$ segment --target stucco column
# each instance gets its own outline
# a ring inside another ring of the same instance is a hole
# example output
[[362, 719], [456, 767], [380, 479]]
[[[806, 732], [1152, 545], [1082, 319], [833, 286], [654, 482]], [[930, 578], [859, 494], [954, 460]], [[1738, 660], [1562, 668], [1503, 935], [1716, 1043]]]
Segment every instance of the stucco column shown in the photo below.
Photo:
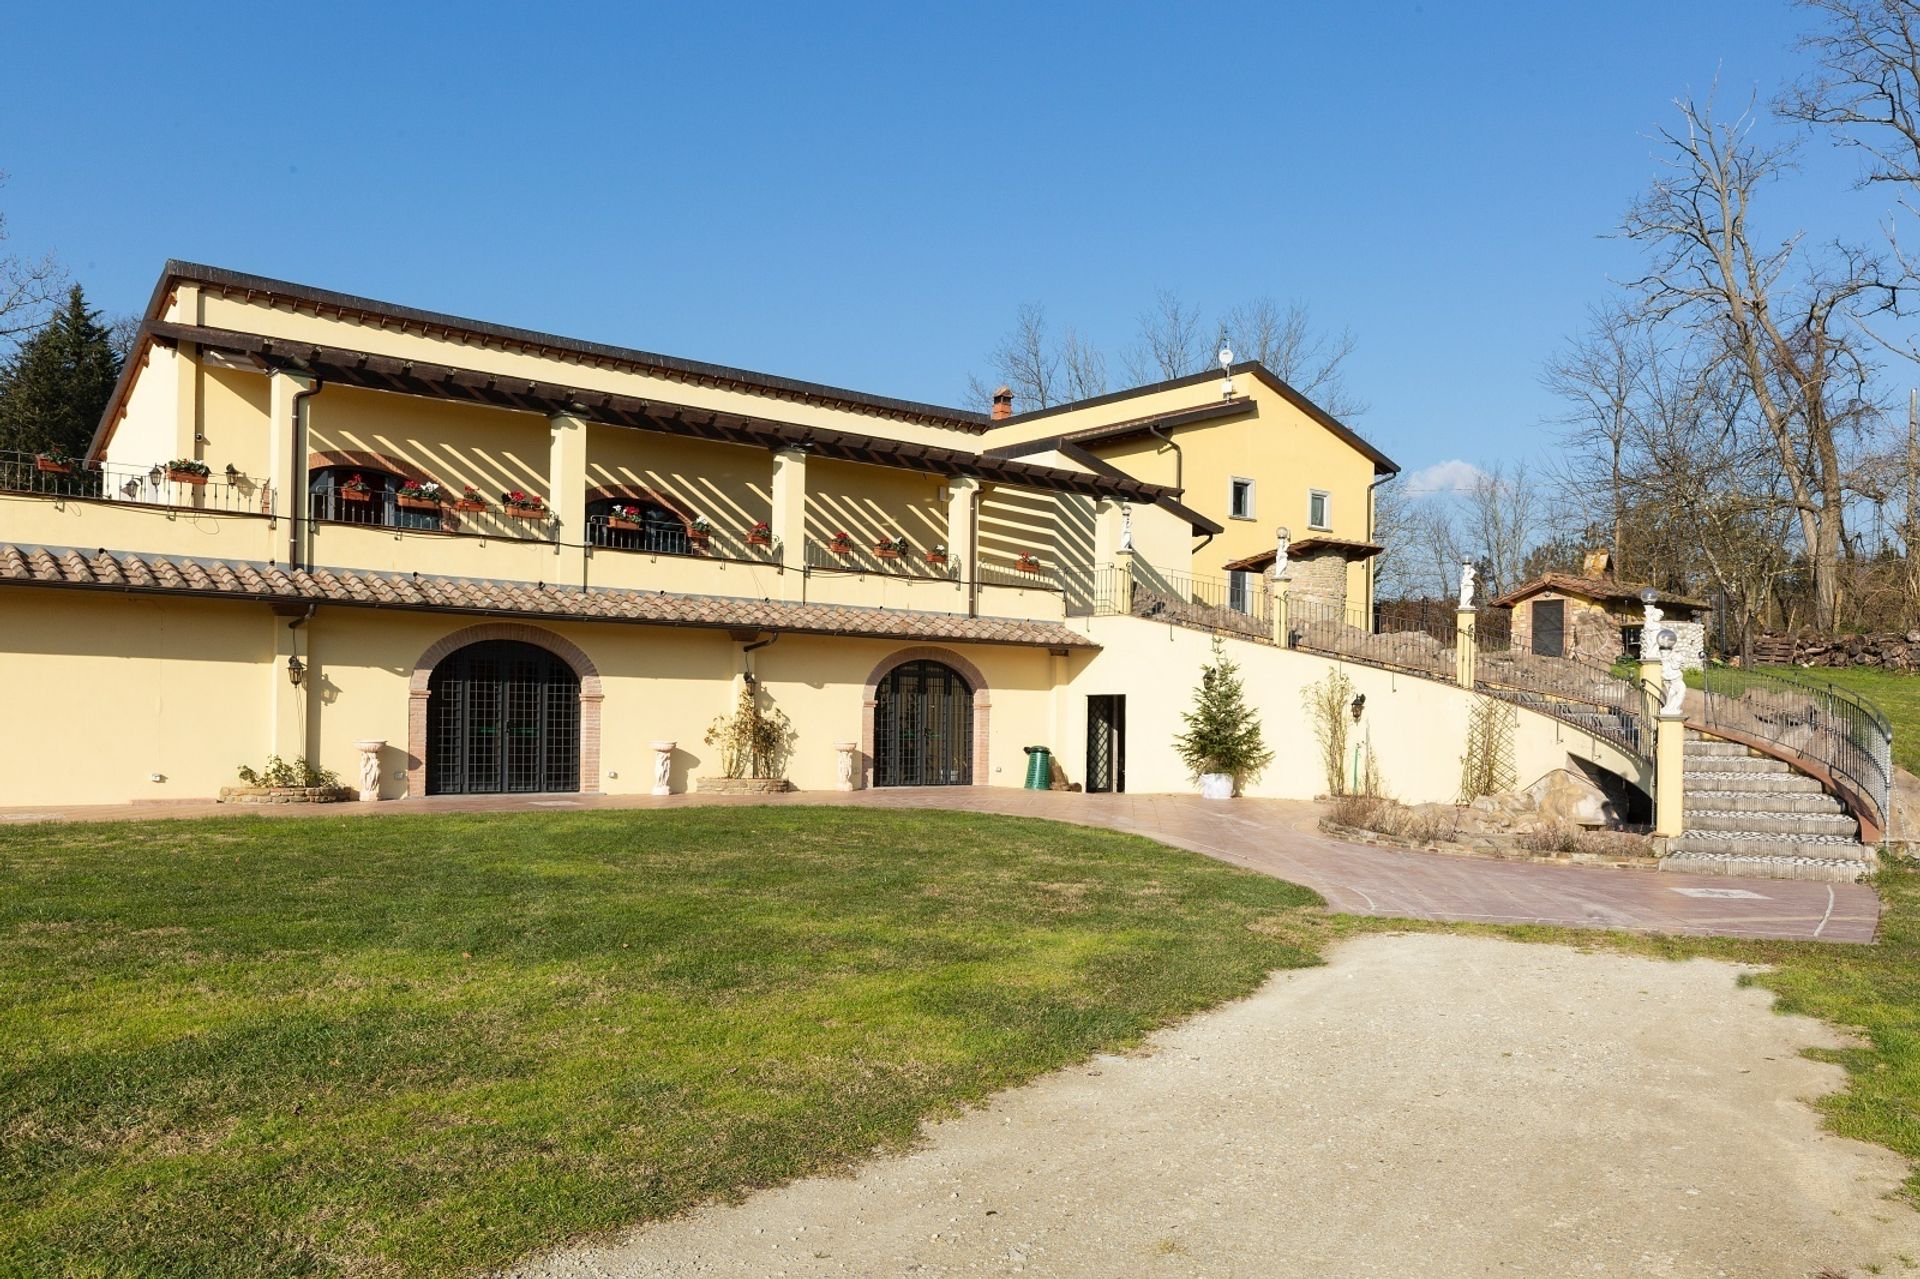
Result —
[[554, 522], [548, 526], [558, 556], [576, 561], [559, 574], [560, 580], [585, 581], [585, 544], [588, 539], [586, 508], [588, 422], [573, 414], [556, 414], [549, 418], [550, 444], [547, 500]]
[[269, 377], [269, 474], [266, 479], [271, 488], [272, 510], [285, 537], [277, 540], [272, 555], [289, 563], [306, 564], [309, 558], [301, 542], [304, 521], [300, 519], [306, 502], [307, 408], [300, 396], [313, 390], [317, 384], [313, 378], [276, 369]]
[[1472, 608], [1456, 610], [1456, 681], [1462, 687], [1470, 690], [1475, 687], [1477, 670], [1477, 614]]
[[1664, 699], [1664, 685], [1661, 662], [1656, 658], [1643, 658], [1638, 662], [1639, 676], [1640, 708], [1645, 731], [1650, 732], [1654, 730], [1659, 709]]
[[1657, 720], [1655, 752], [1655, 835], [1670, 838], [1680, 837], [1685, 831], [1684, 804], [1685, 720], [1683, 714], [1661, 714]]
[[1274, 642], [1281, 647], [1289, 647], [1291, 642], [1290, 605], [1291, 580], [1287, 578], [1268, 578], [1271, 597], [1272, 633]]
[[807, 497], [806, 471], [807, 455], [803, 449], [784, 449], [774, 453], [771, 482], [771, 530], [774, 537], [777, 562], [793, 572], [787, 579], [783, 592], [787, 598], [801, 598], [803, 594], [803, 575], [797, 571], [804, 567]]
[[970, 616], [977, 613], [977, 522], [979, 481], [972, 477], [953, 477], [947, 481], [947, 522], [946, 543], [953, 563], [958, 565], [961, 581], [966, 584], [967, 612]]

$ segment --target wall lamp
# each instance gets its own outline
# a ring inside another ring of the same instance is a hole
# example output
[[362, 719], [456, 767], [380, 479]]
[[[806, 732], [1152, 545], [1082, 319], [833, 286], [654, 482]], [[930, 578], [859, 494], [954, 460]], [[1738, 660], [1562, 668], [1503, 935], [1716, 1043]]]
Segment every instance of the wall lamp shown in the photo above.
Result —
[[305, 667], [297, 655], [289, 656], [287, 667], [288, 676], [292, 685], [297, 688], [301, 685], [306, 671]]
[[1361, 719], [1367, 696], [1363, 693], [1355, 696], [1350, 706], [1350, 711], [1355, 723]]

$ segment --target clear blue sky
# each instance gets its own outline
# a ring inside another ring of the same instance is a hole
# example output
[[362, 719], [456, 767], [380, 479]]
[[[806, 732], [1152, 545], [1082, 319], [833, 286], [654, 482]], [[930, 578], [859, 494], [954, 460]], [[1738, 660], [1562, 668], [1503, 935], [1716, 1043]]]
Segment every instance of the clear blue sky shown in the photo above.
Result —
[[[1024, 300], [1117, 350], [1157, 287], [1173, 288], [1211, 312], [1258, 293], [1307, 301], [1325, 324], [1358, 337], [1350, 380], [1372, 407], [1355, 425], [1408, 467], [1537, 455], [1555, 406], [1538, 385], [1539, 368], [1614, 277], [1632, 274], [1633, 249], [1601, 237], [1655, 170], [1646, 131], [1671, 117], [1670, 98], [1721, 76], [1723, 103], [1767, 95], [1799, 65], [1791, 43], [1808, 16], [1774, 0], [1611, 0], [1604, 4], [1379, 2], [1370, 5], [1068, 6], [686, 6], [405, 5], [309, 10], [130, 5], [110, 16], [79, 5], [22, 5], [0, 20], [0, 168], [15, 251], [56, 251], [109, 312], [137, 311], [171, 255], [432, 308], [890, 394], [953, 403]], [[1820, 147], [1780, 216], [1830, 233], [1871, 231], [1874, 211], [1846, 189], [1857, 161]]]

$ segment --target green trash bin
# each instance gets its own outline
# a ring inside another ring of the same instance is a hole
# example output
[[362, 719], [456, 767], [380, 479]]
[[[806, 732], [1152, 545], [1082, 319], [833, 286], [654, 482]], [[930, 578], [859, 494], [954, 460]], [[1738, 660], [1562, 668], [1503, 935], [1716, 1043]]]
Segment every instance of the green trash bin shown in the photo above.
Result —
[[1051, 750], [1044, 746], [1028, 746], [1024, 748], [1029, 760], [1025, 788], [1035, 790], [1049, 790], [1051, 785]]

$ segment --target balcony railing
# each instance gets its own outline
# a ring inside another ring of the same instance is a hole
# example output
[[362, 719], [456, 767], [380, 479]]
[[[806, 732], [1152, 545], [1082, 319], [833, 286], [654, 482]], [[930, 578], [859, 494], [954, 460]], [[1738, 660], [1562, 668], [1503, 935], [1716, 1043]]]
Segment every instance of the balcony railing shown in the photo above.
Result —
[[1450, 614], [1443, 619], [1416, 611], [1382, 611], [1376, 620], [1364, 610], [1307, 597], [1288, 600], [1289, 647], [1336, 656], [1346, 660], [1450, 680], [1457, 676], [1457, 644], [1454, 619]]
[[957, 557], [949, 556], [937, 562], [929, 562], [926, 550], [909, 548], [893, 556], [857, 541], [844, 545], [809, 538], [804, 545], [803, 562], [809, 570], [852, 572], [936, 580], [960, 580], [961, 567]]
[[1133, 569], [1132, 614], [1203, 629], [1237, 632], [1254, 638], [1271, 638], [1271, 600], [1253, 573], [1227, 578], [1161, 570], [1136, 559]]
[[180, 508], [248, 514], [273, 514], [271, 486], [238, 473], [218, 473], [198, 479], [172, 474], [163, 464], [142, 468], [118, 464], [74, 465], [62, 468], [31, 453], [0, 451], [0, 490], [82, 500], [131, 502]]

